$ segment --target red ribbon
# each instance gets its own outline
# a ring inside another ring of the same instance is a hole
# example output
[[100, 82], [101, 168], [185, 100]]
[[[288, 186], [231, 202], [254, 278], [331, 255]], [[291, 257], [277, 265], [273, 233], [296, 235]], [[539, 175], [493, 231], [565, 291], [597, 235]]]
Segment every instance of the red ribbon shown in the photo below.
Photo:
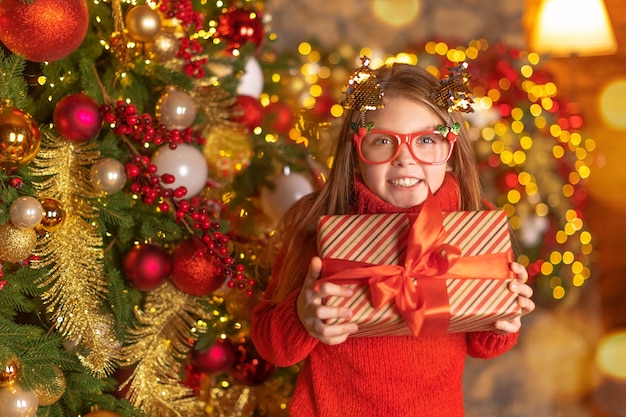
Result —
[[453, 245], [443, 243], [447, 234], [443, 226], [443, 214], [432, 198], [427, 198], [421, 212], [411, 226], [408, 237], [406, 259], [404, 265], [374, 265], [342, 259], [323, 259], [322, 282], [353, 283], [362, 284], [365, 278], [370, 288], [372, 305], [377, 309], [394, 300], [408, 327], [416, 336], [422, 332], [430, 334], [445, 334], [450, 320], [450, 308], [446, 285], [446, 279], [454, 278], [459, 279], [507, 279], [512, 276], [508, 265], [512, 259], [511, 252], [461, 257], [461, 250]]

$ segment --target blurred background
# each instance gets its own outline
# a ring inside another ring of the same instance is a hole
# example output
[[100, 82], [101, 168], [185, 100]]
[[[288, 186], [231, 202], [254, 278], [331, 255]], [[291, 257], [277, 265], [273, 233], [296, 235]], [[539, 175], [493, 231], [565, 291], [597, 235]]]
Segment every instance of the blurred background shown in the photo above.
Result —
[[524, 318], [519, 344], [507, 354], [489, 361], [469, 359], [464, 381], [467, 417], [626, 417], [626, 162], [626, 3], [622, 0], [318, 0], [190, 0], [132, 1], [38, 0], [32, 5], [16, 0], [0, 0], [0, 416], [105, 417], [285, 416], [299, 365], [279, 369], [259, 357], [249, 336], [251, 313], [270, 280], [270, 267], [260, 260], [279, 218], [294, 201], [322, 186], [331, 160], [330, 151], [343, 109], [339, 104], [348, 77], [366, 54], [374, 67], [393, 62], [413, 62], [442, 79], [447, 68], [465, 60], [469, 65], [475, 112], [467, 116], [483, 184], [489, 199], [505, 211], [519, 243], [518, 261], [528, 267], [537, 310]]
[[273, 0], [266, 5], [272, 17], [271, 24], [278, 34], [277, 47], [283, 50], [295, 50], [301, 42], [311, 42], [324, 51], [368, 48], [375, 59], [411, 50], [428, 41], [442, 41], [452, 45], [463, 45], [477, 39], [486, 39], [493, 49], [496, 44], [507, 45], [492, 59], [505, 61], [508, 49], [537, 52], [541, 58], [536, 68], [549, 72], [558, 89], [557, 95], [569, 103], [570, 109], [582, 117], [584, 134], [595, 142], [582, 210], [586, 224], [593, 236], [593, 251], [590, 278], [575, 298], [550, 309], [540, 305], [537, 311], [525, 319], [520, 345], [512, 352], [494, 361], [470, 361], [466, 377], [468, 416], [626, 416], [626, 263], [624, 235], [626, 230], [626, 139], [626, 3], [620, 0], [591, 1], [509, 0], [370, 0], [322, 1], [312, 2]]

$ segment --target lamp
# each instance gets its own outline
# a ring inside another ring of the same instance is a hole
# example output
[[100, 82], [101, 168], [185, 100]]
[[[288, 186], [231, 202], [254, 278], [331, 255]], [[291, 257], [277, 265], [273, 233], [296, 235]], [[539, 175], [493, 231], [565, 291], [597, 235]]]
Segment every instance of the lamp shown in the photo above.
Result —
[[580, 56], [607, 55], [615, 53], [617, 49], [617, 42], [603, 0], [542, 0], [538, 8], [536, 19], [532, 22], [529, 43], [530, 49], [538, 53], [548, 54], [553, 57], [564, 56]]

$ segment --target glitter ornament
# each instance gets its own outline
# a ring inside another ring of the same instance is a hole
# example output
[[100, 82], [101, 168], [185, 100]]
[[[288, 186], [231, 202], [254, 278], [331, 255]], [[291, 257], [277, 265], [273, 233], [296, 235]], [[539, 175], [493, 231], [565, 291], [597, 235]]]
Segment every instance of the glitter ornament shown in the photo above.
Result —
[[219, 339], [217, 342], [204, 351], [194, 351], [193, 356], [193, 364], [198, 369], [209, 374], [226, 371], [234, 363], [235, 357], [235, 346], [227, 339]]
[[261, 384], [268, 379], [274, 370], [274, 366], [260, 357], [250, 339], [241, 337], [235, 345], [235, 360], [229, 372], [236, 381], [242, 384], [253, 386]]
[[0, 390], [2, 387], [6, 387], [13, 384], [17, 379], [21, 366], [18, 357], [13, 356], [4, 361], [4, 364], [0, 365]]
[[53, 232], [59, 229], [63, 225], [66, 216], [65, 211], [62, 205], [58, 200], [51, 198], [41, 198], [40, 202], [43, 208], [44, 212], [43, 218], [37, 228], [49, 232]]
[[172, 269], [172, 262], [170, 257], [165, 250], [160, 245], [154, 244], [140, 244], [133, 247], [126, 255], [124, 259], [124, 272], [127, 279], [134, 287], [142, 291], [152, 291], [158, 288], [169, 276]]
[[150, 43], [146, 45], [149, 56], [153, 59], [159, 62], [164, 63], [175, 58], [180, 48], [180, 42], [176, 36], [174, 28], [162, 28], [158, 35]]
[[11, 386], [0, 389], [0, 416], [15, 417], [36, 417], [36, 413], [38, 408], [38, 401], [35, 393], [31, 390], [25, 389], [16, 384], [12, 384]]
[[201, 192], [205, 187], [208, 177], [208, 166], [206, 161], [202, 152], [191, 145], [185, 144], [180, 144], [174, 149], [170, 149], [168, 145], [162, 145], [155, 153], [152, 157], [151, 161], [157, 168], [157, 175], [169, 174], [174, 176], [174, 182], [166, 185], [174, 191], [179, 187], [184, 187], [188, 190], [184, 198], [190, 198]]
[[37, 241], [37, 236], [34, 229], [21, 229], [10, 223], [0, 225], [0, 259], [9, 262], [16, 263], [28, 258], [35, 248]]
[[119, 160], [112, 158], [102, 158], [94, 163], [90, 169], [90, 173], [91, 181], [96, 191], [103, 192], [110, 195], [116, 193], [122, 189], [126, 183], [127, 177], [125, 166]]
[[10, 50], [14, 53], [24, 56], [27, 60], [37, 62], [50, 62], [59, 60], [67, 56], [77, 49], [82, 42], [88, 29], [89, 17], [87, 5], [84, 0], [39, 0], [29, 3], [18, 0], [1, 0], [0, 5], [0, 41]]
[[10, 101], [6, 100], [0, 106], [0, 166], [6, 170], [11, 170], [27, 164], [35, 157], [39, 150], [41, 140], [38, 125], [30, 115], [12, 106]]
[[240, 48], [247, 43], [253, 43], [257, 48], [265, 37], [265, 33], [260, 12], [247, 8], [242, 8], [232, 7], [220, 16], [217, 27], [217, 36], [227, 42], [227, 50], [231, 52], [236, 49]]
[[230, 180], [234, 176], [250, 165], [250, 161], [253, 154], [253, 146], [248, 134], [240, 129], [236, 129], [224, 126], [219, 128], [212, 129], [207, 135], [204, 147], [204, 154], [209, 165], [209, 169], [215, 176], [220, 175], [223, 179]]
[[33, 228], [39, 224], [44, 214], [42, 204], [36, 199], [29, 196], [21, 196], [12, 202], [10, 208], [10, 220], [13, 225], [20, 228], [27, 229]]
[[82, 94], [71, 94], [61, 99], [55, 107], [53, 114], [53, 124], [58, 133], [64, 138], [73, 142], [82, 142], [87, 141], [95, 137], [99, 132], [102, 126], [102, 117], [100, 113], [99, 105], [89, 96]]
[[129, 36], [136, 41], [142, 42], [146, 42], [154, 40], [161, 30], [161, 19], [159, 14], [157, 11], [146, 5], [139, 5], [131, 8], [126, 14], [125, 19], [126, 28]]
[[173, 265], [171, 277], [172, 281], [177, 288], [186, 293], [195, 296], [203, 296], [208, 295], [217, 290], [224, 283], [225, 279], [221, 272], [221, 260], [215, 256], [209, 255], [206, 247], [201, 240], [194, 238], [190, 238], [183, 241], [177, 246], [172, 255]]
[[38, 400], [38, 404], [41, 406], [48, 406], [58, 401], [62, 396], [66, 388], [66, 381], [64, 373], [59, 367], [55, 367], [55, 376], [54, 381], [46, 385], [35, 383], [33, 390]]
[[235, 115], [232, 120], [245, 126], [249, 131], [253, 131], [257, 127], [262, 125], [264, 118], [264, 114], [263, 107], [257, 98], [245, 95], [237, 95], [236, 102], [233, 106], [233, 114]]
[[161, 96], [157, 103], [155, 113], [156, 117], [169, 129], [176, 129], [183, 130], [191, 126], [195, 119], [197, 110], [194, 100], [186, 92], [170, 87], [165, 94]]

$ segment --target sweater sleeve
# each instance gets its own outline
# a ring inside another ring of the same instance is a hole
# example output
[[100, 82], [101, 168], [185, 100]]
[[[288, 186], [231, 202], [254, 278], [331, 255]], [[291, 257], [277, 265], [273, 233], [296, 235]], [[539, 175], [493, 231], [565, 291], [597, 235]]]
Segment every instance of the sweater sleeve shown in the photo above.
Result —
[[473, 357], [485, 359], [490, 359], [500, 355], [510, 350], [517, 342], [519, 336], [519, 332], [502, 335], [489, 331], [483, 331], [481, 332], [473, 332], [467, 334], [468, 344], [468, 354]]
[[300, 290], [295, 290], [279, 303], [264, 300], [254, 308], [251, 324], [251, 337], [258, 352], [264, 359], [280, 367], [291, 366], [304, 360], [315, 347], [319, 341], [311, 336], [302, 324], [298, 317], [296, 303]]

